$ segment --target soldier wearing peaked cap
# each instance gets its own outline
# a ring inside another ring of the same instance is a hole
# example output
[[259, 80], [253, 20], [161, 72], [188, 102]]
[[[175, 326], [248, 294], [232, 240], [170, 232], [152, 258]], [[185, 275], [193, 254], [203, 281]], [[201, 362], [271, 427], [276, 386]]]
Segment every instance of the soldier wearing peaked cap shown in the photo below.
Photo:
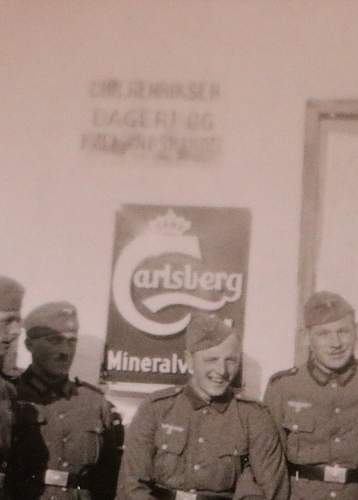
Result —
[[310, 348], [309, 360], [305, 365], [273, 375], [266, 390], [265, 399], [281, 432], [288, 459], [292, 490], [292, 500], [324, 500], [329, 499], [358, 500], [358, 381], [357, 362], [354, 356], [356, 341], [356, 329], [354, 309], [341, 295], [325, 291], [313, 293], [304, 308], [304, 320]]
[[199, 314], [192, 319], [186, 333], [186, 355], [191, 379], [186, 386], [169, 388], [152, 394], [139, 408], [126, 433], [125, 448], [117, 493], [118, 500], [170, 500], [174, 499], [211, 500], [231, 498], [250, 500], [288, 500], [288, 479], [284, 457], [277, 430], [267, 410], [261, 404], [240, 399], [230, 386], [238, 370], [240, 357], [240, 342], [237, 332], [215, 316]]
[[9, 351], [10, 347], [16, 340], [20, 334], [21, 326], [21, 322], [20, 313], [24, 291], [23, 286], [14, 279], [4, 276], [0, 276], [0, 499], [5, 497], [3, 486], [5, 477], [6, 465], [8, 458], [11, 441], [12, 421], [13, 421], [12, 410], [15, 397], [15, 389], [9, 381], [9, 377], [3, 372], [5, 358]]
[[13, 443], [6, 480], [12, 500], [112, 500], [115, 494], [122, 436], [122, 428], [119, 417], [97, 388], [78, 380], [73, 381], [69, 379], [69, 371], [75, 354], [79, 324], [75, 307], [67, 302], [56, 302], [45, 304], [33, 310], [25, 319], [26, 345], [32, 356], [32, 364], [19, 378], [16, 384], [18, 396]]

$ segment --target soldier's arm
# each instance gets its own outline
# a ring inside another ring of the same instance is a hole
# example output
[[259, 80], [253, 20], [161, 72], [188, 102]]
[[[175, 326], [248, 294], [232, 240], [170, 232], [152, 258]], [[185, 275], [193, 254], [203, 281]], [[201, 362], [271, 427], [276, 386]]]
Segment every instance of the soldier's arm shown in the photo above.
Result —
[[249, 431], [249, 458], [253, 473], [257, 483], [265, 494], [265, 500], [287, 500], [289, 497], [289, 481], [284, 453], [276, 426], [266, 407], [256, 405], [256, 407], [251, 407], [246, 418]]
[[152, 402], [148, 401], [143, 403], [138, 409], [131, 423], [125, 433], [125, 441], [124, 450], [118, 484], [117, 493], [117, 500], [155, 500], [151, 493], [150, 484], [153, 478], [153, 473], [152, 462], [154, 457], [155, 449], [154, 439], [156, 427], [156, 420]]
[[269, 380], [264, 396], [264, 403], [267, 407], [274, 420], [280, 435], [281, 441], [285, 449], [286, 447], [286, 435], [282, 426], [283, 417], [283, 413], [282, 396], [278, 386], [278, 382], [273, 381], [275, 380]]
[[93, 485], [91, 488], [94, 500], [113, 500], [115, 496], [123, 444], [124, 432], [120, 415], [116, 411], [115, 406], [104, 399], [101, 409], [101, 418], [103, 423], [104, 429], [102, 436], [102, 444], [98, 460], [92, 477]]

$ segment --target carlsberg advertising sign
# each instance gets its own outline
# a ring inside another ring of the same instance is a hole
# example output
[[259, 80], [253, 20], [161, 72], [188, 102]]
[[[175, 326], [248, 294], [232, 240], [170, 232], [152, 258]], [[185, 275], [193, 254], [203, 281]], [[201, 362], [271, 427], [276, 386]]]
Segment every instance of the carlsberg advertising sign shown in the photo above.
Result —
[[117, 213], [106, 348], [102, 377], [109, 381], [164, 383], [183, 383], [187, 369], [184, 360], [184, 333], [194, 310], [210, 311], [235, 324], [238, 328], [243, 329], [249, 241], [250, 215], [247, 209], [126, 205]]

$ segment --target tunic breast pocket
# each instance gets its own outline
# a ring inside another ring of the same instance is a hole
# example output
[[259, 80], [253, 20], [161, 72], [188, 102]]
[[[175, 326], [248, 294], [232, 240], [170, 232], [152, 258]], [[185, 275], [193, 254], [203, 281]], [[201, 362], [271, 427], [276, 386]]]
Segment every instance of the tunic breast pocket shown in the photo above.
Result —
[[182, 427], [164, 423], [160, 424], [155, 436], [155, 457], [154, 461], [155, 475], [157, 479], [165, 482], [170, 481], [171, 476], [180, 472], [184, 464], [182, 456], [187, 442], [187, 430]]
[[234, 487], [235, 483], [242, 472], [245, 453], [236, 446], [235, 439], [228, 440], [225, 437], [222, 441], [218, 440], [212, 441], [208, 447], [205, 461], [207, 488], [216, 491], [225, 490], [229, 491]]
[[237, 479], [241, 474], [243, 469], [248, 461], [248, 456], [246, 451], [237, 447], [234, 442], [223, 442], [218, 444], [219, 448], [218, 453], [218, 458], [214, 473], [215, 477], [215, 482], [222, 485], [223, 489], [231, 489]]
[[322, 450], [315, 446], [315, 434], [317, 426], [316, 418], [315, 417], [310, 409], [304, 409], [297, 411], [292, 408], [288, 408], [284, 416], [284, 419], [282, 424], [287, 434], [287, 452], [288, 460], [294, 463], [316, 463]]

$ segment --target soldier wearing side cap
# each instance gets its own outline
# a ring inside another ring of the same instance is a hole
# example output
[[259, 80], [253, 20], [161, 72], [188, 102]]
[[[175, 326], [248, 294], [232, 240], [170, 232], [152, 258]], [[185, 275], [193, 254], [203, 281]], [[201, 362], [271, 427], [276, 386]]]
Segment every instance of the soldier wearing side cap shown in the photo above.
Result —
[[119, 464], [122, 429], [119, 417], [97, 388], [77, 379], [73, 381], [69, 379], [69, 371], [73, 361], [77, 342], [78, 324], [76, 309], [69, 302], [55, 302], [42, 305], [32, 311], [25, 319], [26, 345], [32, 356], [32, 364], [18, 379], [16, 385], [18, 396], [13, 442], [6, 480], [12, 500], [110, 500], [114, 499]]
[[358, 381], [357, 362], [354, 356], [356, 341], [355, 313], [352, 306], [341, 296], [331, 292], [322, 291], [313, 294], [304, 306], [304, 322], [310, 349], [309, 359], [305, 365], [275, 374], [269, 382], [264, 399], [279, 427], [289, 463], [292, 491], [292, 500], [324, 500], [329, 499], [358, 500]]
[[19, 336], [21, 327], [21, 320], [20, 313], [24, 291], [23, 286], [14, 279], [4, 276], [0, 276], [0, 500], [5, 496], [3, 488], [7, 463], [11, 441], [11, 434], [13, 417], [12, 410], [16, 392], [11, 382], [11, 378], [3, 372], [4, 364], [6, 356], [10, 348]]
[[190, 374], [189, 383], [183, 387], [174, 387], [153, 393], [139, 408], [126, 433], [125, 448], [117, 493], [118, 500], [171, 500], [175, 499], [212, 500], [229, 498], [251, 500], [288, 500], [288, 479], [285, 461], [277, 430], [268, 412], [261, 404], [240, 398], [230, 386], [238, 371], [240, 358], [240, 342], [237, 332], [215, 316], [202, 313], [193, 318], [186, 332], [186, 357]]

